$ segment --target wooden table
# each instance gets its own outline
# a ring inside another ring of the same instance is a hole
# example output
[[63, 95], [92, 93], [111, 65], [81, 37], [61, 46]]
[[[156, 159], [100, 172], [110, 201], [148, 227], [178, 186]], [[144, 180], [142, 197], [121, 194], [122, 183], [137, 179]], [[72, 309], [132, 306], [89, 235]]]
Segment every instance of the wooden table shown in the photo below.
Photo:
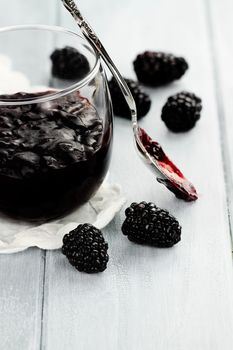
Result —
[[[129, 204], [133, 201], [153, 201], [159, 206], [167, 209], [178, 218], [183, 227], [182, 242], [173, 248], [161, 250], [132, 244], [121, 234], [121, 227], [124, 217], [124, 210], [103, 230], [110, 247], [110, 262], [107, 270], [102, 274], [91, 276], [79, 273], [69, 265], [60, 251], [42, 251], [38, 249], [30, 249], [22, 253], [0, 256], [0, 350], [32, 350], [36, 349], [57, 350], [209, 350], [233, 350], [233, 283], [230, 233], [232, 229], [233, 211], [233, 140], [233, 53], [232, 18], [233, 4], [231, 0], [186, 0], [102, 1], [80, 0], [79, 5], [102, 39], [124, 76], [134, 77], [132, 62], [136, 54], [147, 49], [169, 51], [187, 58], [191, 67], [183, 79], [166, 87], [155, 89], [147, 89], [153, 100], [153, 106], [149, 114], [141, 123], [163, 146], [168, 153], [198, 188], [200, 195], [198, 202], [188, 204], [178, 200], [161, 186], [139, 160], [134, 150], [129, 121], [115, 118], [115, 131], [114, 148], [111, 166], [111, 180], [122, 185]], [[0, 3], [0, 25], [27, 23], [39, 23], [56, 24], [75, 29], [75, 25], [64, 10], [58, 0], [12, 0]], [[179, 135], [168, 132], [160, 118], [161, 109], [168, 96], [182, 90], [190, 90], [202, 97], [204, 106], [201, 120], [192, 131]]]

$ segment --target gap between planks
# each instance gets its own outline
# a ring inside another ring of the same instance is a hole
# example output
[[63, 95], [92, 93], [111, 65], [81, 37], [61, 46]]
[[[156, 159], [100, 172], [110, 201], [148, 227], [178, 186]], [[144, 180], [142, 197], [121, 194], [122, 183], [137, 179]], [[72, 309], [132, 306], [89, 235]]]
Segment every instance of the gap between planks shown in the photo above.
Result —
[[[44, 320], [45, 320], [46, 290], [46, 286], [47, 266], [47, 252], [45, 249], [42, 254], [43, 261], [43, 265], [42, 270], [43, 268], [42, 277], [42, 285], [41, 289], [42, 293], [41, 300], [41, 311], [40, 316], [41, 314], [40, 325], [40, 335], [39, 350], [45, 349], [44, 339], [46, 338], [44, 337], [45, 331], [45, 324]], [[62, 6], [61, 3], [59, 5], [57, 1], [53, 4], [56, 8], [55, 13], [55, 25], [57, 26], [61, 26], [61, 12], [63, 5]]]

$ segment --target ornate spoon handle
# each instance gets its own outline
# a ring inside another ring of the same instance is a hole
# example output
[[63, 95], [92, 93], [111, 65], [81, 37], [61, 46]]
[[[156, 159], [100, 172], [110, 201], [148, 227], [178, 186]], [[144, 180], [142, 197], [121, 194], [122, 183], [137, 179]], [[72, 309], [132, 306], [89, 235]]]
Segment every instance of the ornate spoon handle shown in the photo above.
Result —
[[91, 27], [84, 19], [82, 15], [77, 6], [73, 0], [61, 0], [65, 7], [74, 18], [78, 24], [84, 36], [91, 45], [95, 47], [95, 48], [102, 58], [108, 67], [114, 77], [117, 81], [127, 102], [131, 112], [133, 125], [135, 129], [137, 126], [137, 115], [135, 102], [131, 93], [126, 83], [109, 55], [101, 42]]

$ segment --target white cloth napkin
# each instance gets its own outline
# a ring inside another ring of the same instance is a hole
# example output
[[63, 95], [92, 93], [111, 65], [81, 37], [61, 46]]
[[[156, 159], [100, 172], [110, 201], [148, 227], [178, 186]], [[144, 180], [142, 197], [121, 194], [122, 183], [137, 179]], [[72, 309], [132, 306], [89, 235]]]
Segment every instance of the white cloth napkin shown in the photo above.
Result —
[[64, 218], [39, 225], [39, 226], [32, 223], [11, 219], [3, 215], [0, 215], [0, 253], [15, 253], [26, 249], [35, 246], [42, 249], [59, 249], [62, 245], [62, 237], [71, 230], [77, 227], [78, 223], [90, 223], [100, 229], [104, 227], [113, 219], [115, 215], [122, 207], [126, 200], [122, 193], [121, 188], [117, 185], [111, 185], [105, 181], [96, 194], [91, 200]]
[[[21, 251], [31, 247], [36, 246], [42, 249], [59, 249], [62, 245], [62, 239], [64, 235], [74, 228], [80, 223], [90, 223], [101, 229], [107, 225], [121, 208], [125, 202], [125, 198], [122, 194], [120, 187], [114, 184], [110, 185], [105, 181], [93, 198], [87, 203], [62, 219], [53, 221], [39, 225], [22, 221], [12, 219], [0, 214], [0, 253], [13, 253]], [[36, 91], [39, 87], [30, 86], [30, 82], [25, 75], [12, 69], [11, 62], [7, 56], [0, 55], [0, 93], [14, 93], [20, 91]]]

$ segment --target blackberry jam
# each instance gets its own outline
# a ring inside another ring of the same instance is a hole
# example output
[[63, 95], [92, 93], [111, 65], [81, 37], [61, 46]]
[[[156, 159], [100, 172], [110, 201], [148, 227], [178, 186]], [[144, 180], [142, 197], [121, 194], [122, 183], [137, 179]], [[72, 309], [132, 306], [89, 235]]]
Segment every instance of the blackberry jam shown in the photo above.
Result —
[[49, 99], [45, 102], [24, 104], [17, 104], [17, 100], [24, 101], [51, 94], [51, 90], [40, 94], [17, 93], [13, 95], [0, 95], [0, 101], [4, 101], [5, 105], [0, 105], [0, 186], [1, 190], [0, 203], [0, 210], [8, 214], [29, 219], [51, 219], [65, 214], [88, 200], [98, 189], [104, 178], [108, 167], [111, 150], [112, 132], [112, 125], [111, 118], [105, 118], [99, 114], [93, 105], [77, 91], [66, 96], [55, 99]]

